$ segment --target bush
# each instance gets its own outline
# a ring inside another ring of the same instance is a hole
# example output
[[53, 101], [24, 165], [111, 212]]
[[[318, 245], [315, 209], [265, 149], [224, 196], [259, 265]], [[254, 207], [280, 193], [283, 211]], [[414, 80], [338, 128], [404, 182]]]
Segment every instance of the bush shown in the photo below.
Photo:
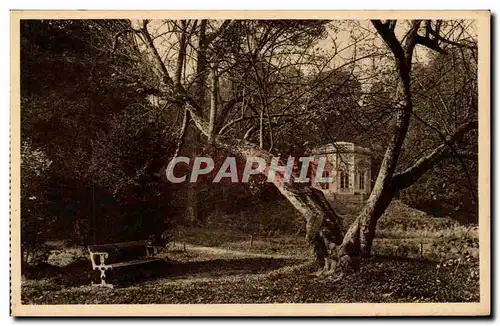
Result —
[[55, 224], [56, 220], [47, 213], [48, 204], [46, 198], [47, 173], [52, 163], [47, 157], [43, 151], [37, 149], [33, 149], [29, 142], [23, 142], [21, 149], [21, 242], [22, 264], [23, 271], [28, 263], [38, 263], [45, 260], [48, 256], [45, 248], [43, 245], [46, 239], [46, 230], [51, 228]]

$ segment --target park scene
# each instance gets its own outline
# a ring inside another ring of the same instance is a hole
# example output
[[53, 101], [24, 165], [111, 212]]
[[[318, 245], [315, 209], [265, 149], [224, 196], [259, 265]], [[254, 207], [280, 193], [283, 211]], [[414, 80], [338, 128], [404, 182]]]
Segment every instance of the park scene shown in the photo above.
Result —
[[478, 93], [478, 33], [475, 19], [432, 20], [164, 19], [28, 19], [20, 21], [21, 241], [21, 302], [26, 305], [75, 304], [379, 303], [479, 302]]

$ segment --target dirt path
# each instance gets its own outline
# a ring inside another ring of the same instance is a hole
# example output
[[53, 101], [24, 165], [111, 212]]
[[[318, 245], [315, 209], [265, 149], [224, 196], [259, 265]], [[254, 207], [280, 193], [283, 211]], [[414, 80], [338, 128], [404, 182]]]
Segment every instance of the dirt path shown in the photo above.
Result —
[[[195, 245], [187, 244], [185, 246], [186, 251], [201, 253], [211, 256], [218, 256], [222, 258], [235, 257], [235, 258], [252, 257], [268, 258], [281, 259], [297, 259], [296, 256], [277, 254], [268, 254], [255, 252], [236, 250], [218, 247], [211, 247]], [[183, 246], [175, 247], [175, 249], [185, 248]]]
[[[25, 304], [114, 304], [231, 303], [350, 302], [420, 302], [477, 301], [479, 297], [479, 283], [467, 280], [471, 270], [464, 267], [460, 269], [455, 278], [443, 277], [436, 278], [436, 264], [419, 260], [376, 258], [371, 258], [369, 262], [362, 264], [360, 269], [347, 276], [339, 282], [333, 282], [329, 279], [315, 276], [315, 269], [310, 260], [279, 254], [272, 254], [186, 244], [186, 251], [183, 244], [174, 248], [181, 259], [171, 256], [171, 261], [160, 267], [160, 275], [145, 279], [135, 280], [131, 283], [118, 285], [115, 289], [89, 287], [87, 277], [79, 284], [62, 284], [60, 279], [24, 280], [22, 286], [22, 299]], [[457, 281], [462, 286], [457, 287]]]
[[168, 267], [168, 274], [164, 277], [149, 281], [143, 284], [143, 286], [155, 286], [168, 284], [181, 287], [195, 283], [216, 282], [214, 283], [235, 282], [245, 279], [246, 280], [252, 279], [256, 280], [266, 277], [292, 272], [310, 266], [310, 261], [289, 255], [252, 252], [216, 247], [212, 247], [188, 244], [183, 243], [171, 248], [165, 255], [172, 261], [172, 265]]

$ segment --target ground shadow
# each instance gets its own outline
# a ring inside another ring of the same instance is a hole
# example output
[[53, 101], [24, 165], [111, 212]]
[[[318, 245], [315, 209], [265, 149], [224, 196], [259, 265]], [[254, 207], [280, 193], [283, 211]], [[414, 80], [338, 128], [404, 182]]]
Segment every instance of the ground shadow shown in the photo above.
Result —
[[216, 259], [204, 261], [180, 262], [170, 262], [165, 275], [170, 276], [195, 275], [203, 275], [212, 276], [225, 275], [262, 273], [268, 271], [299, 263], [301, 260], [296, 259], [276, 258], [253, 257], [251, 258], [227, 259]]
[[[253, 257], [251, 258], [225, 259], [217, 259], [202, 261], [196, 261], [184, 262], [164, 260], [159, 261], [145, 265], [125, 267], [116, 270], [113, 274], [113, 279], [116, 286], [123, 287], [163, 278], [183, 278], [200, 276], [207, 277], [215, 277], [244, 274], [254, 274], [263, 273], [278, 269], [287, 266], [293, 266], [303, 261], [298, 259]], [[32, 268], [30, 274], [26, 277], [29, 279], [50, 279], [64, 287], [89, 285], [91, 277], [91, 266], [88, 260], [82, 259], [63, 267], [58, 267], [46, 264], [37, 266]]]
[[51, 280], [55, 283], [63, 287], [78, 286], [90, 284], [91, 266], [89, 259], [81, 258], [69, 264], [61, 267], [48, 264], [49, 263], [42, 263], [32, 266], [28, 266], [25, 270], [23, 274], [26, 279], [33, 280]]
[[287, 266], [293, 266], [303, 261], [298, 259], [275, 258], [251, 257], [253, 258], [221, 259], [216, 259], [201, 261], [191, 261], [187, 262], [171, 261], [161, 261], [140, 269], [135, 268], [128, 271], [122, 271], [123, 275], [119, 276], [120, 270], [115, 274], [118, 286], [127, 286], [162, 278], [172, 279], [173, 278], [178, 279], [194, 277], [218, 277], [236, 275], [265, 273], [271, 271]]

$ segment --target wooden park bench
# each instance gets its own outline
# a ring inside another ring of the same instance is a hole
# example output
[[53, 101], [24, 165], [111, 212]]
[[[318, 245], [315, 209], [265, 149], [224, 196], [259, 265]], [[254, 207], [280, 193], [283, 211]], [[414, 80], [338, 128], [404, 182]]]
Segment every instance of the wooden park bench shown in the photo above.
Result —
[[[148, 264], [160, 261], [164, 259], [155, 257], [158, 252], [158, 250], [162, 246], [152, 245], [147, 240], [134, 241], [108, 244], [92, 245], [88, 246], [92, 268], [92, 285], [95, 286], [113, 288], [115, 270], [126, 267]], [[127, 254], [125, 257], [123, 253]]]

